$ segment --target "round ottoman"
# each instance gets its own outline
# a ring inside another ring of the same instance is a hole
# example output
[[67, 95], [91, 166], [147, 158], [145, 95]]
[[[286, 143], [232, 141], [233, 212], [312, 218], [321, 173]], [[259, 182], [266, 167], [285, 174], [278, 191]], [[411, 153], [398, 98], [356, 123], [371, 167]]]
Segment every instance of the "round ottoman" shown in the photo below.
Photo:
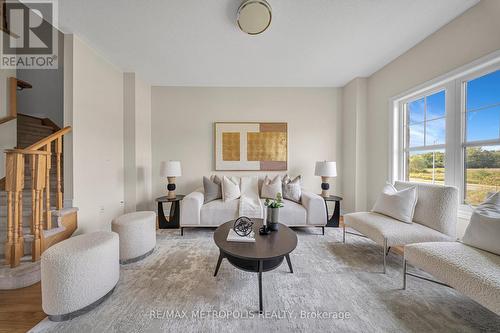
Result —
[[44, 311], [52, 321], [64, 321], [78, 316], [91, 310], [104, 301], [113, 291], [119, 279], [120, 272], [119, 257], [119, 238], [116, 233], [100, 231], [69, 238], [47, 249], [41, 256], [41, 273], [42, 307]]
[[138, 261], [146, 257], [152, 253], [156, 245], [156, 216], [155, 212], [145, 211], [125, 214], [113, 220], [112, 225], [112, 230], [118, 234], [120, 239], [120, 264], [126, 264]]

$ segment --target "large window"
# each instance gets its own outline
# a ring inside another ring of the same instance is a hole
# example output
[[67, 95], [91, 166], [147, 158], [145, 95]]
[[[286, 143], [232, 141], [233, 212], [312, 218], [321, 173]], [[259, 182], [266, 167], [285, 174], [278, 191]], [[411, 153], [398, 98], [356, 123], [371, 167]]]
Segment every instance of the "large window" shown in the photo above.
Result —
[[405, 116], [405, 128], [406, 138], [405, 143], [406, 163], [406, 179], [419, 182], [428, 182], [444, 184], [445, 150], [446, 127], [445, 118], [446, 113], [445, 102], [445, 98], [446, 94], [445, 89], [437, 92], [417, 98], [404, 104]]
[[394, 152], [393, 178], [419, 182], [454, 185], [460, 189], [463, 204], [477, 205], [482, 202], [490, 192], [500, 191], [500, 64], [474, 71], [470, 70], [465, 75], [455, 74], [449, 79], [429, 85], [428, 89], [422, 88], [412, 95], [395, 100]]
[[474, 205], [481, 203], [490, 192], [500, 191], [500, 69], [487, 74], [464, 82], [463, 92], [465, 97], [465, 134], [464, 147], [465, 169], [465, 202]]

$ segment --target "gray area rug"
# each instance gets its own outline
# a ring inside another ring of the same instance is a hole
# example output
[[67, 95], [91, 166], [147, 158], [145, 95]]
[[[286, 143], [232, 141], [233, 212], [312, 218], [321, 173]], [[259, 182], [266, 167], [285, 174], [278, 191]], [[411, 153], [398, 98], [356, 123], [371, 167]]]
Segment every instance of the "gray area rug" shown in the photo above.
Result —
[[285, 261], [278, 269], [263, 274], [264, 304], [264, 316], [258, 316], [258, 293], [257, 274], [240, 271], [224, 260], [217, 278], [212, 277], [218, 256], [218, 250], [213, 241], [213, 229], [186, 229], [184, 238], [180, 236], [178, 231], [162, 230], [158, 232], [157, 247], [152, 255], [139, 262], [122, 266], [120, 280], [112, 296], [91, 312], [67, 322], [53, 323], [45, 319], [32, 332], [247, 332], [251, 331], [280, 332], [286, 331], [303, 332], [500, 332], [500, 317], [452, 289], [409, 277], [407, 291], [402, 291], [401, 257], [391, 253], [388, 257], [388, 274], [381, 274], [381, 247], [364, 238], [347, 235], [347, 245], [342, 244], [341, 229], [327, 229], [324, 237], [318, 229], [298, 229], [298, 245], [291, 258], [295, 274], [290, 274]]

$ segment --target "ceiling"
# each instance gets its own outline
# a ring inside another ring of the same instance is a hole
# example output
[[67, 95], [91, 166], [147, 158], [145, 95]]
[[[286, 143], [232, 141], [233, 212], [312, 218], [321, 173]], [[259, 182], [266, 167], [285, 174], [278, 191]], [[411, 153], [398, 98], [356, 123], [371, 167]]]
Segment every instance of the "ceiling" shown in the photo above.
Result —
[[236, 11], [243, 0], [59, 0], [59, 27], [65, 32], [75, 33], [124, 71], [132, 71], [153, 85], [170, 86], [241, 86], [266, 87], [270, 86], [335, 87], [344, 85], [355, 77], [369, 76], [479, 1], [473, 0], [268, 0], [273, 10], [273, 20], [269, 29], [261, 35], [249, 36], [239, 30], [236, 24]]

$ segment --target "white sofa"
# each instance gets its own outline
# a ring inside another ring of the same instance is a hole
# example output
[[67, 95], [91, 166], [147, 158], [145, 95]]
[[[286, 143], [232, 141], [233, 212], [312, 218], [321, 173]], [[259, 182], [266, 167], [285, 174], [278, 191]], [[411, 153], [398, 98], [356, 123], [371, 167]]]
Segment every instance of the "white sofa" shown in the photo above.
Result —
[[372, 212], [359, 212], [344, 215], [343, 239], [345, 244], [346, 227], [354, 229], [383, 247], [383, 272], [386, 273], [386, 256], [389, 248], [393, 246], [402, 246], [414, 243], [452, 241], [456, 241], [456, 228], [458, 209], [458, 190], [454, 187], [419, 183], [397, 182], [393, 185], [399, 190], [412, 186], [417, 186], [418, 200], [415, 209], [413, 223], [408, 224], [384, 215]]
[[[239, 217], [239, 199], [225, 202], [219, 199], [204, 204], [204, 197], [203, 188], [200, 188], [184, 197], [181, 203], [180, 219], [181, 233], [183, 233], [183, 229], [189, 227], [216, 227], [228, 221], [233, 220]], [[323, 198], [316, 194], [306, 191], [302, 191], [301, 203], [298, 203], [284, 199], [284, 207], [280, 209], [279, 216], [280, 222], [292, 227], [322, 227], [324, 235], [324, 227], [327, 222], [326, 206]], [[264, 204], [265, 199], [261, 199], [263, 210], [263, 218], [266, 218], [266, 208]], [[262, 186], [262, 181], [259, 181], [259, 194]]]
[[457, 242], [435, 242], [431, 243], [420, 243], [405, 246], [404, 253], [405, 259], [403, 289], [406, 289], [406, 279], [407, 275], [428, 279], [413, 273], [407, 272], [407, 263], [412, 265], [429, 273], [443, 283], [453, 288], [476, 301], [498, 315], [500, 315], [500, 256], [492, 253], [488, 252]]

